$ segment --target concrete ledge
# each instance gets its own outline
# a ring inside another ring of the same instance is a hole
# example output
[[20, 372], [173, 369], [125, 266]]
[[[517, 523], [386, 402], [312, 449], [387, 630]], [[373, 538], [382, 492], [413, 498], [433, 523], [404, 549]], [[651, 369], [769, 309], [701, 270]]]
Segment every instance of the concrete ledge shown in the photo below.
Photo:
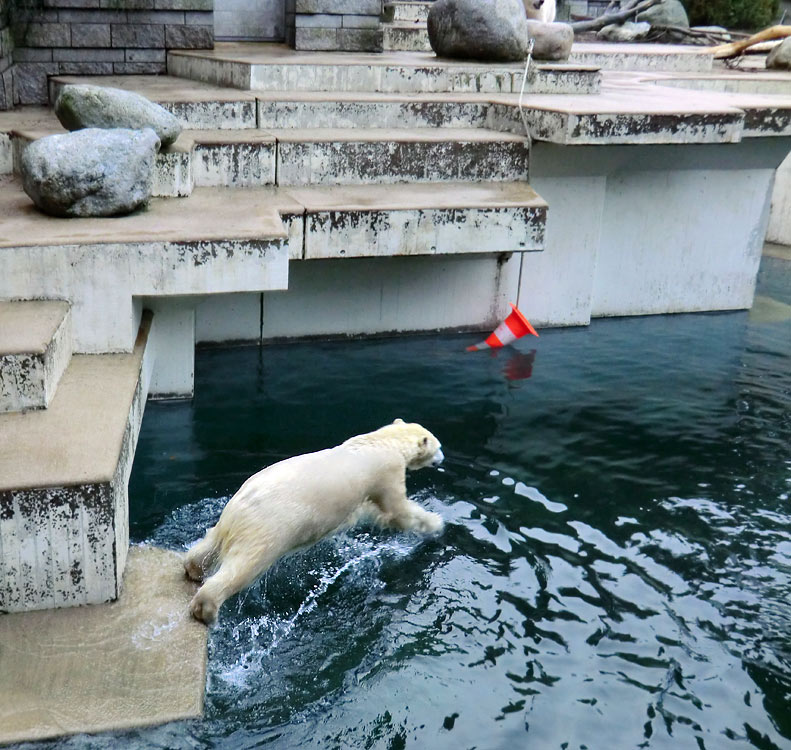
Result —
[[341, 185], [368, 183], [383, 183], [461, 181], [528, 180], [528, 140], [518, 135], [478, 129], [367, 129], [350, 129], [272, 130], [278, 141], [278, 158], [277, 181], [282, 186], [314, 184]]
[[58, 383], [70, 360], [72, 351], [70, 306], [67, 302], [53, 301], [32, 301], [0, 302], [0, 412], [10, 412], [46, 408], [53, 396]]
[[288, 276], [288, 233], [268, 194], [260, 190], [229, 190], [221, 188], [198, 188], [188, 198], [153, 199], [146, 210], [117, 218], [63, 219], [42, 215], [21, 189], [16, 179], [0, 178], [0, 213], [4, 218], [4, 234], [0, 238], [5, 271], [0, 277], [0, 298], [60, 298], [72, 301], [75, 352], [129, 351], [136, 335], [139, 307], [136, 311], [134, 297], [200, 294], [286, 288]]
[[207, 629], [189, 617], [187, 606], [195, 586], [184, 578], [179, 554], [162, 549], [133, 547], [130, 551], [121, 598], [113, 604], [64, 610], [2, 615], [0, 621], [0, 744], [47, 739], [72, 734], [127, 729], [202, 715], [206, 673]]
[[[168, 70], [173, 75], [214, 84], [258, 91], [371, 91], [395, 93], [445, 92], [511, 93], [520, 91], [524, 69], [523, 64], [487, 64], [437, 58], [433, 53], [411, 52], [381, 53], [364, 53], [300, 52], [278, 44], [248, 44], [218, 43], [214, 50], [199, 52], [185, 50], [168, 52]], [[553, 64], [536, 64], [531, 67], [529, 86], [534, 93], [593, 94], [599, 90], [600, 75], [597, 69], [589, 66]]]
[[666, 44], [640, 43], [586, 43], [574, 42], [569, 62], [578, 64], [594, 66], [603, 70], [699, 72], [711, 72], [713, 65], [713, 56], [703, 52], [700, 47]]
[[417, 184], [389, 186], [348, 186], [340, 188], [315, 187], [289, 190], [290, 194], [306, 208], [305, 259], [408, 256], [413, 255], [454, 255], [543, 250], [547, 205], [526, 183], [488, 183], [463, 183]]
[[151, 321], [150, 314], [144, 317], [133, 353], [124, 355], [74, 356], [48, 409], [0, 416], [0, 611], [17, 612], [104, 602], [117, 598], [128, 545], [128, 507], [127, 484], [146, 398], [152, 361], [145, 357]]

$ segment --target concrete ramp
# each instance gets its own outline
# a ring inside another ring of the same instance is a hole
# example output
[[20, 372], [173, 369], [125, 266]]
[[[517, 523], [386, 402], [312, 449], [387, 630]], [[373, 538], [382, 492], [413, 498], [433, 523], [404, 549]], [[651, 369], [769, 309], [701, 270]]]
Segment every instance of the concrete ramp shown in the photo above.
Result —
[[187, 606], [196, 586], [185, 579], [178, 553], [151, 547], [131, 547], [129, 553], [121, 597], [114, 603], [75, 608], [0, 615], [0, 744], [158, 724], [202, 715], [206, 675], [207, 629], [190, 617]]

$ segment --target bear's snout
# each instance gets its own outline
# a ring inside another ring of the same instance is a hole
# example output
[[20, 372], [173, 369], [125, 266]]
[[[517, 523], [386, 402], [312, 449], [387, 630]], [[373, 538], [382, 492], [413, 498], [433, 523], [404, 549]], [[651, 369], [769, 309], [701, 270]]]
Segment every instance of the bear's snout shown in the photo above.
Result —
[[544, 0], [535, 0], [533, 4], [533, 5], [536, 10], [540, 10], [544, 2]]
[[430, 465], [434, 467], [438, 466], [444, 459], [444, 455], [441, 449], [437, 449], [437, 450], [431, 460]]

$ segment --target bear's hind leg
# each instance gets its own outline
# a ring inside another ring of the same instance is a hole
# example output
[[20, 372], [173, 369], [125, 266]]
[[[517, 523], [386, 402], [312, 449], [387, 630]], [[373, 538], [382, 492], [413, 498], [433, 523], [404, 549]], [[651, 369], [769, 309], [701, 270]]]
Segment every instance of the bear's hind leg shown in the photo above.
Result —
[[223, 603], [231, 596], [252, 583], [275, 561], [276, 557], [257, 558], [252, 559], [242, 553], [235, 554], [231, 553], [225, 554], [217, 571], [210, 577], [206, 581], [196, 593], [190, 604], [190, 611], [195, 618], [209, 625], [215, 621], [219, 610]]
[[184, 559], [184, 566], [186, 574], [191, 580], [198, 582], [203, 581], [206, 575], [216, 563], [219, 553], [219, 541], [215, 526], [208, 530], [204, 538], [188, 550]]

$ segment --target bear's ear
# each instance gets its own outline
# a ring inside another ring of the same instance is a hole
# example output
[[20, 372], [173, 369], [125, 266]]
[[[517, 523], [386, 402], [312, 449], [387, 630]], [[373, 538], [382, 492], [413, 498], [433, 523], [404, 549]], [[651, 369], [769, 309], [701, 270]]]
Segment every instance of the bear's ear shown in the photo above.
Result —
[[423, 448], [427, 447], [428, 443], [428, 439], [425, 435], [419, 443], [419, 445]]
[[393, 422], [392, 424], [404, 424], [404, 420], [400, 418], [396, 418]]

